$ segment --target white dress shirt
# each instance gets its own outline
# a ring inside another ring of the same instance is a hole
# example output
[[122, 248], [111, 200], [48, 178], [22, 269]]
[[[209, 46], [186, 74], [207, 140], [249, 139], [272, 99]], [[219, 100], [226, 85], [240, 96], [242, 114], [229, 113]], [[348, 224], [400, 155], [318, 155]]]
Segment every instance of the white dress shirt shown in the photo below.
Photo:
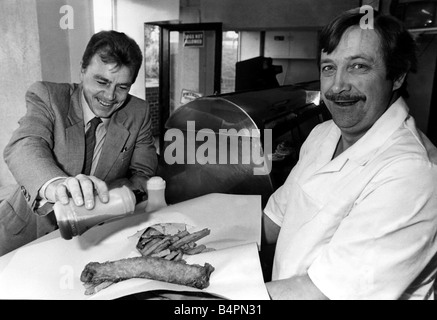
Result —
[[[101, 118], [102, 122], [98, 126], [96, 129], [96, 143], [94, 148], [93, 159], [91, 168], [90, 175], [94, 174], [98, 161], [100, 157], [107, 130], [106, 130], [108, 123], [109, 125], [110, 118]], [[93, 119], [95, 115], [91, 110], [88, 104], [85, 99], [84, 95], [82, 90], [81, 98], [82, 97], [81, 101], [84, 115], [85, 133], [89, 129], [90, 125], [89, 121]]]
[[[340, 130], [331, 120], [317, 126], [311, 133], [302, 147], [299, 160], [284, 184], [270, 198], [264, 211], [281, 229], [278, 239], [275, 255], [272, 280], [288, 278], [297, 275], [308, 274], [315, 285], [330, 299], [369, 299], [432, 298], [432, 273], [426, 268], [437, 249], [437, 150], [422, 133], [417, 130], [413, 118], [408, 115], [408, 108], [401, 97], [390, 107], [361, 139], [334, 159], [333, 155], [341, 134]], [[436, 265], [427, 267], [433, 270], [437, 269]]]

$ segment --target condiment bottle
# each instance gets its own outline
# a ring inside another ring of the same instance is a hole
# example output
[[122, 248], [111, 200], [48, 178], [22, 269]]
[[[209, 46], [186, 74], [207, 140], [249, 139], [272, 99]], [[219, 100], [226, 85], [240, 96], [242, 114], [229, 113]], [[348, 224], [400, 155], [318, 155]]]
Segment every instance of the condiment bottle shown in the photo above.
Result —
[[102, 203], [96, 195], [95, 198], [95, 205], [93, 209], [86, 209], [85, 206], [76, 206], [71, 198], [67, 205], [64, 205], [59, 202], [56, 202], [53, 207], [61, 235], [63, 238], [68, 240], [75, 236], [81, 235], [86, 231], [94, 226], [106, 221], [123, 217], [134, 213], [136, 201], [133, 193], [128, 187], [124, 186], [123, 187], [111, 189], [109, 192], [109, 203]]
[[156, 176], [149, 179], [147, 183], [147, 188], [148, 198], [145, 210], [146, 212], [150, 212], [155, 211], [167, 206], [165, 198], [165, 194], [166, 182], [160, 177]]

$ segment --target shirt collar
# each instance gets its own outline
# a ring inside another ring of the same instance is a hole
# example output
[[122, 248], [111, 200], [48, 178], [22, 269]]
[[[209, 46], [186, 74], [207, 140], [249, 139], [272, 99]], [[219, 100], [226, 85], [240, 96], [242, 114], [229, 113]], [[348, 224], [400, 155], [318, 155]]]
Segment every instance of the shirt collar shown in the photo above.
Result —
[[[92, 112], [92, 111], [87, 102], [84, 95], [83, 88], [81, 91], [81, 101], [83, 113], [84, 125], [85, 127], [91, 119], [92, 119], [97, 116]], [[107, 128], [110, 119], [108, 118], [101, 118], [101, 119], [105, 126]]]
[[353, 145], [339, 156], [344, 156], [351, 160], [353, 160], [361, 165], [365, 165], [376, 152], [401, 125], [405, 121], [409, 115], [409, 110], [404, 99], [401, 97], [394, 102], [366, 133], [366, 134]]

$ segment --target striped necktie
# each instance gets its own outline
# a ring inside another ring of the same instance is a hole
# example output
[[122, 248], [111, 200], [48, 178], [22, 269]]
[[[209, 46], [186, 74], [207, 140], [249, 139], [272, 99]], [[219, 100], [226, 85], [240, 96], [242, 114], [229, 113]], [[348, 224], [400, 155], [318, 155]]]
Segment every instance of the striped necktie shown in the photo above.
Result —
[[89, 122], [90, 126], [86, 133], [85, 138], [85, 159], [84, 168], [82, 172], [83, 174], [88, 175], [90, 174], [93, 158], [94, 149], [96, 141], [96, 137], [95, 135], [96, 129], [98, 126], [102, 121], [99, 117], [95, 117]]

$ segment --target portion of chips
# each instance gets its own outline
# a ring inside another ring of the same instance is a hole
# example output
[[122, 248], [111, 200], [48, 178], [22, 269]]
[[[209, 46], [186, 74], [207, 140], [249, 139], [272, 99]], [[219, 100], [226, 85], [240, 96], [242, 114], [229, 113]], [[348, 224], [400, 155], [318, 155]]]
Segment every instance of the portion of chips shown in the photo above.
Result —
[[208, 248], [204, 245], [197, 245], [196, 241], [200, 240], [210, 234], [210, 230], [206, 228], [196, 232], [190, 233], [185, 229], [174, 234], [167, 234], [161, 231], [157, 227], [151, 226], [144, 231], [139, 240], [136, 247], [142, 256], [160, 257], [169, 260], [178, 261], [183, 259], [183, 255], [186, 254], [190, 255], [215, 250], [212, 248]]

